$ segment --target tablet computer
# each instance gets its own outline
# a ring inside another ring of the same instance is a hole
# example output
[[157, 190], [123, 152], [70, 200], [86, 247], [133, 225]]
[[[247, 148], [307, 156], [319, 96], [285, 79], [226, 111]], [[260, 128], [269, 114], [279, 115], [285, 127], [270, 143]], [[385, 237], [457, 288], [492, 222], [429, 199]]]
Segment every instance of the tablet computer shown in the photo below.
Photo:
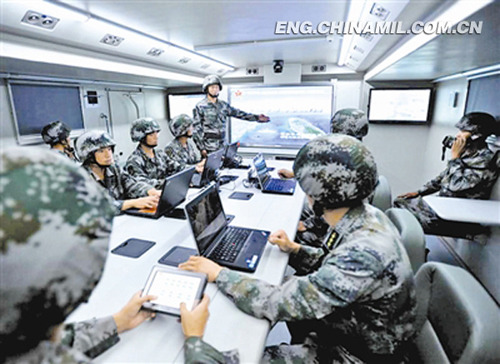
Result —
[[193, 309], [201, 299], [207, 282], [207, 277], [205, 274], [185, 271], [172, 267], [155, 265], [152, 270], [148, 278], [144, 289], [142, 295], [156, 295], [157, 299], [143, 304], [144, 308], [158, 312], [178, 316], [180, 316], [180, 305], [183, 301], [189, 310]]

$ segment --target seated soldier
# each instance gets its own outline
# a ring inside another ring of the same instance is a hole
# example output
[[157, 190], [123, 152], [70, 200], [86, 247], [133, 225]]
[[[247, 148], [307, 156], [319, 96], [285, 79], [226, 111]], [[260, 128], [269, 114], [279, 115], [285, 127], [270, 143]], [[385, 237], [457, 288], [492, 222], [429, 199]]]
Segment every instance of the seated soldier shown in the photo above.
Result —
[[139, 143], [136, 149], [129, 157], [126, 162], [125, 169], [134, 180], [145, 183], [148, 187], [148, 195], [154, 194], [160, 196], [162, 187], [169, 172], [176, 169], [175, 163], [169, 160], [163, 150], [159, 149], [155, 149], [158, 144], [158, 134], [161, 130], [157, 121], [151, 118], [140, 118], [132, 122], [130, 133], [132, 141]]
[[416, 216], [426, 233], [431, 234], [473, 238], [477, 234], [481, 235], [486, 231], [478, 225], [463, 223], [455, 223], [441, 220], [421, 197], [438, 192], [438, 196], [478, 199], [489, 199], [492, 188], [500, 172], [500, 159], [497, 154], [488, 149], [485, 138], [494, 133], [498, 133], [495, 119], [489, 113], [475, 112], [464, 115], [455, 126], [460, 130], [457, 134], [451, 148], [451, 157], [447, 164], [446, 169], [435, 178], [427, 183], [418, 191], [402, 194], [394, 202], [395, 206], [407, 209]]
[[[300, 262], [301, 267], [307, 267], [307, 275], [303, 277], [292, 276], [281, 285], [277, 286], [222, 267], [210, 260], [197, 256], [190, 257], [180, 268], [205, 273], [211, 281], [243, 311], [258, 318], [265, 318], [273, 324], [280, 320], [303, 324], [304, 341], [297, 345], [280, 345], [266, 348], [263, 361], [279, 360], [285, 362], [399, 363], [407, 360], [416, 331], [416, 299], [413, 275], [410, 262], [397, 230], [384, 213], [363, 201], [372, 191], [377, 181], [376, 165], [372, 155], [364, 145], [354, 138], [337, 134], [332, 134], [313, 139], [298, 152], [294, 165], [294, 173], [315, 213], [323, 217], [330, 226], [329, 235], [321, 249], [291, 242], [283, 230], [272, 233], [269, 240], [283, 251], [291, 253], [291, 262]], [[204, 362], [203, 349], [199, 349], [200, 362]]]
[[174, 161], [175, 168], [168, 173], [171, 174], [176, 173], [194, 164], [197, 172], [202, 173], [204, 164], [206, 159], [202, 159], [201, 153], [192, 139], [193, 133], [193, 121], [187, 114], [181, 114], [170, 120], [169, 125], [171, 132], [175, 139], [170, 142], [165, 149], [165, 153], [170, 160]]
[[63, 321], [80, 303], [85, 302], [101, 277], [108, 249], [108, 240], [115, 211], [107, 194], [77, 165], [53, 153], [35, 148], [15, 148], [1, 152], [0, 174], [2, 181], [2, 199], [0, 213], [2, 224], [0, 259], [2, 263], [2, 275], [0, 287], [0, 362], [17, 363], [86, 363], [119, 341], [119, 334], [138, 325], [154, 315], [140, 310], [142, 303], [155, 298], [151, 296], [140, 297], [140, 291], [119, 312], [112, 316], [63, 326]]
[[[106, 188], [113, 199], [115, 205], [120, 212], [132, 208], [153, 208], [157, 206], [159, 199], [157, 195], [147, 196], [150, 187], [147, 184], [135, 181], [115, 163], [113, 155], [114, 151], [115, 143], [108, 133], [100, 131], [89, 131], [79, 136], [76, 142], [77, 153], [83, 162], [82, 166], [86, 169], [89, 173], [102, 187]], [[128, 196], [146, 196], [133, 199], [128, 198]]]
[[41, 132], [42, 138], [46, 144], [50, 145], [51, 149], [67, 157], [76, 162], [79, 162], [75, 155], [74, 150], [71, 146], [71, 141], [69, 137], [71, 130], [66, 124], [60, 121], [54, 121], [44, 126]]
[[[330, 123], [331, 133], [337, 133], [352, 136], [361, 141], [367, 135], [369, 127], [368, 120], [362, 110], [351, 108], [345, 108], [337, 111], [332, 118]], [[313, 211], [309, 208], [308, 204], [305, 204], [301, 215], [295, 239], [298, 243], [313, 246], [320, 246], [324, 239], [328, 229], [328, 225], [321, 216], [316, 216]], [[286, 169], [281, 169], [277, 172], [281, 177], [290, 178], [294, 177], [293, 172]]]

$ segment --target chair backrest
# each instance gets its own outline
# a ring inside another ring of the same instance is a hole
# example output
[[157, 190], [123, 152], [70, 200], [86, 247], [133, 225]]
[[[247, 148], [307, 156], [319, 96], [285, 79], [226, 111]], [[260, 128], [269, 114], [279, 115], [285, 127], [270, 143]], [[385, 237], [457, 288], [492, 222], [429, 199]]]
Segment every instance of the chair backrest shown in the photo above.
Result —
[[423, 265], [417, 273], [416, 278], [418, 309], [418, 325], [421, 329], [416, 339], [417, 351], [420, 357], [416, 362], [429, 363], [450, 363], [472, 364], [476, 363], [487, 364], [500, 363], [500, 311], [498, 306], [481, 285], [471, 274], [464, 269], [442, 263], [432, 262]]
[[396, 227], [400, 233], [402, 241], [405, 247], [410, 260], [413, 271], [416, 273], [421, 265], [425, 263], [426, 256], [425, 249], [425, 241], [424, 232], [420, 224], [414, 215], [409, 212], [408, 210], [400, 208], [391, 208], [385, 211], [386, 214]]
[[392, 201], [391, 190], [389, 183], [385, 176], [379, 176], [377, 185], [376, 186], [371, 199], [370, 204], [376, 207], [382, 211], [389, 209], [392, 205]]

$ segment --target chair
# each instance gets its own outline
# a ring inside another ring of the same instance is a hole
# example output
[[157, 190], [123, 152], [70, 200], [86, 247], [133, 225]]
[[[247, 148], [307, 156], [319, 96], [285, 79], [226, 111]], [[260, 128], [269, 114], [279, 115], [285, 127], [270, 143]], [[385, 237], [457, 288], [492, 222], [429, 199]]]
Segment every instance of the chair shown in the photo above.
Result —
[[416, 284], [418, 308], [417, 319], [417, 324], [421, 329], [416, 339], [416, 347], [419, 358], [415, 358], [416, 362], [433, 363], [491, 364], [500, 362], [500, 311], [498, 306], [481, 285], [470, 273], [461, 268], [441, 263], [431, 262], [423, 265], [416, 275]]
[[383, 176], [379, 176], [378, 181], [371, 199], [370, 204], [374, 206], [383, 211], [389, 209], [392, 205], [391, 189], [387, 178]]
[[413, 271], [415, 274], [423, 263], [424, 265], [426, 258], [426, 250], [424, 232], [420, 224], [414, 215], [411, 214], [408, 210], [400, 208], [389, 208], [385, 213], [397, 228], [400, 234], [410, 260]]

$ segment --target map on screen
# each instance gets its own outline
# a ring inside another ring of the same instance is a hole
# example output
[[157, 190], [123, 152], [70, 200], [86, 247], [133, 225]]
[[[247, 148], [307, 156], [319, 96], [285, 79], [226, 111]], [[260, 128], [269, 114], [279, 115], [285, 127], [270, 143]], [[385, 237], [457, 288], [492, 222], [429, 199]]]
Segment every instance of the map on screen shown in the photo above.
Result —
[[330, 121], [332, 112], [333, 92], [332, 86], [282, 86], [278, 87], [231, 87], [229, 91], [229, 101], [230, 105], [243, 111], [258, 114], [264, 114], [270, 117], [270, 123], [249, 122], [231, 117], [230, 128], [230, 142], [239, 141], [241, 146], [268, 146], [297, 148], [318, 136], [328, 133], [330, 129]]
[[424, 89], [374, 89], [370, 90], [369, 113], [368, 117], [370, 122], [396, 122], [423, 123], [427, 122], [428, 118], [431, 98], [431, 88]]

